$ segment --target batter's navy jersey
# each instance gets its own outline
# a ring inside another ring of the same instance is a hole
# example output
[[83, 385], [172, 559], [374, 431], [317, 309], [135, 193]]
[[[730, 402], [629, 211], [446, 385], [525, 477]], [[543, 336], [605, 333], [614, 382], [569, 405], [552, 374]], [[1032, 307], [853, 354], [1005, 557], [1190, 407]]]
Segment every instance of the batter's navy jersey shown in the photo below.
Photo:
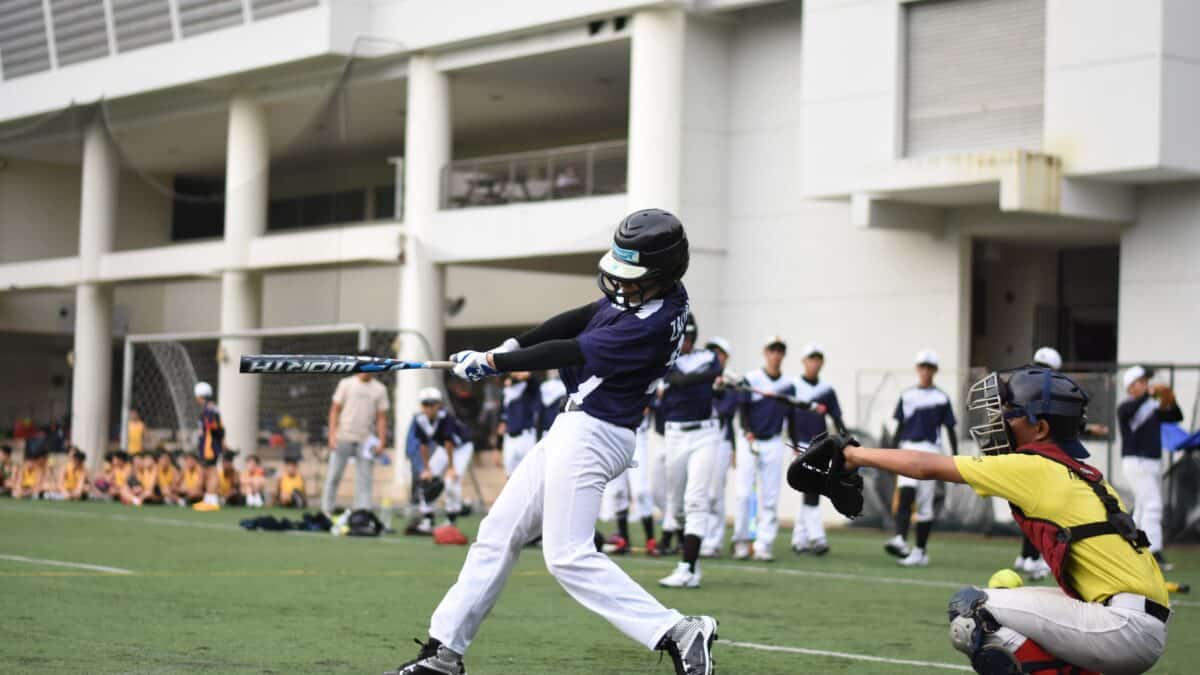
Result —
[[733, 442], [734, 438], [733, 420], [740, 400], [739, 392], [731, 388], [726, 388], [719, 394], [714, 396], [713, 409], [719, 420], [723, 439], [729, 442]]
[[682, 344], [684, 326], [688, 312], [688, 295], [682, 284], [677, 283], [665, 296], [651, 300], [638, 309], [627, 309], [616, 305], [606, 298], [597, 301], [596, 310], [585, 329], [576, 337], [585, 360], [583, 365], [560, 369], [560, 373], [571, 401], [589, 415], [618, 426], [634, 429], [640, 424], [644, 409], [650, 399], [654, 382], [663, 376], [674, 363]]
[[1161, 426], [1163, 422], [1176, 422], [1182, 420], [1182, 413], [1177, 405], [1169, 410], [1162, 410], [1158, 400], [1146, 394], [1136, 399], [1127, 399], [1118, 406], [1117, 414], [1122, 440], [1122, 455], [1160, 459], [1162, 454]]
[[925, 442], [940, 446], [940, 429], [943, 425], [952, 430], [957, 425], [948, 395], [936, 387], [925, 388], [914, 386], [902, 391], [893, 417], [902, 425], [897, 441]]
[[690, 422], [707, 420], [713, 417], [713, 380], [722, 373], [722, 368], [716, 354], [708, 350], [697, 350], [679, 356], [671, 370], [686, 375], [704, 375], [704, 381], [683, 385], [666, 384], [662, 400], [663, 415], [667, 422]]
[[536, 380], [529, 379], [524, 381], [515, 381], [503, 389], [503, 404], [501, 419], [506, 425], [506, 434], [512, 436], [516, 436], [530, 429], [536, 429], [542, 406], [539, 384]]
[[557, 416], [566, 397], [566, 387], [560, 379], [548, 379], [540, 385], [541, 410], [540, 415], [540, 431], [547, 431]]
[[[800, 401], [824, 404], [828, 415], [839, 420], [842, 414], [836, 393], [828, 383], [819, 380], [812, 382], [801, 376], [795, 382], [796, 396]], [[825, 416], [815, 411], [797, 408], [790, 421], [795, 441], [806, 443], [819, 434], [827, 431]]]
[[[791, 407], [786, 401], [752, 392], [743, 392], [742, 425], [744, 430], [752, 434], [759, 440], [766, 440], [780, 434], [784, 423], [791, 411]], [[761, 368], [747, 373], [744, 377], [752, 389], [773, 393], [779, 396], [788, 397], [794, 396], [795, 392], [794, 381], [781, 375], [773, 379]]]

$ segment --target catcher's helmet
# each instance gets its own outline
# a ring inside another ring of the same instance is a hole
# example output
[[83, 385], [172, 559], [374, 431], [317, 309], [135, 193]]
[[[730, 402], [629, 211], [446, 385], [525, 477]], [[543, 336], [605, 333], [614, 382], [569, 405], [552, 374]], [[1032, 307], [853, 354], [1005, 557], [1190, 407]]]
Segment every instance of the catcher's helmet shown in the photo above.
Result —
[[1069, 454], [1082, 460], [1090, 455], [1078, 440], [1078, 432], [1086, 423], [1086, 410], [1089, 398], [1085, 390], [1069, 377], [1045, 367], [1035, 365], [1021, 367], [1005, 373], [992, 373], [974, 384], [968, 392], [969, 431], [985, 454], [995, 454], [1012, 450], [1013, 444], [1006, 421], [1015, 417], [1026, 417], [1032, 425], [1040, 418], [1058, 418], [1066, 423], [1058, 425], [1055, 441]]
[[[645, 294], [652, 288], [664, 286], [682, 278], [687, 271], [689, 260], [688, 243], [683, 224], [675, 215], [661, 209], [644, 209], [630, 214], [621, 221], [614, 234], [612, 249], [599, 260], [597, 282], [603, 292], [615, 303], [624, 307], [635, 308], [645, 303]], [[635, 290], [631, 292], [623, 291], [621, 284], [633, 285]]]

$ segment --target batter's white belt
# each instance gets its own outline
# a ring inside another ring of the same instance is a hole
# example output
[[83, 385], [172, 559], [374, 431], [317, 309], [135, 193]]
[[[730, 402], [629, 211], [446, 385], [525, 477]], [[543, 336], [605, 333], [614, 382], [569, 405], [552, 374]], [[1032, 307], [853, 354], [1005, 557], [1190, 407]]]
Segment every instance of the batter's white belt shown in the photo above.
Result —
[[1165, 624], [1172, 614], [1170, 609], [1144, 596], [1131, 593], [1117, 593], [1104, 601], [1104, 605], [1111, 607], [1137, 610], [1142, 611], [1160, 620]]
[[706, 420], [681, 422], [677, 421], [666, 421], [664, 426], [666, 430], [681, 431], [694, 431], [704, 429], [715, 429], [719, 427], [719, 420], [715, 419], [710, 419]]

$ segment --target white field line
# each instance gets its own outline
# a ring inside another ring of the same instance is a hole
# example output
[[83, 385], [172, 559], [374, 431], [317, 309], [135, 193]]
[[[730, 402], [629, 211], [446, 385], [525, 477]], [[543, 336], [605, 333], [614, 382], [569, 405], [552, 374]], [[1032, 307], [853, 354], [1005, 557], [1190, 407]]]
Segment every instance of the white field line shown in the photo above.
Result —
[[5, 560], [32, 564], [80, 569], [113, 574], [134, 574], [131, 570], [121, 568], [81, 563], [27, 557], [23, 556], [7, 554], [0, 554], [0, 560]]
[[725, 646], [771, 652], [778, 652], [804, 655], [821, 656], [861, 661], [918, 667], [971, 672], [972, 668], [962, 665], [946, 663], [892, 658], [860, 654], [847, 653], [816, 649], [780, 646], [724, 640], [720, 640], [715, 644]]

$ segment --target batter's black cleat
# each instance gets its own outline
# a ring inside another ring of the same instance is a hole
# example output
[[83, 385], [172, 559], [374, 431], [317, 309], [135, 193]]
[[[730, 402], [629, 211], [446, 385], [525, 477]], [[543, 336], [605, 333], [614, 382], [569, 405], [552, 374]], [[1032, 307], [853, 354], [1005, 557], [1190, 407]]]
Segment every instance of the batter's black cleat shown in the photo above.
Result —
[[717, 638], [718, 622], [711, 616], [688, 616], [679, 621], [660, 641], [656, 649], [667, 652], [671, 656], [677, 675], [713, 675], [715, 668], [712, 656], [712, 646]]
[[430, 637], [428, 642], [422, 644], [418, 639], [413, 641], [422, 647], [417, 658], [404, 664], [393, 670], [387, 672], [383, 675], [466, 675], [466, 670], [459, 655], [443, 645], [437, 640]]

